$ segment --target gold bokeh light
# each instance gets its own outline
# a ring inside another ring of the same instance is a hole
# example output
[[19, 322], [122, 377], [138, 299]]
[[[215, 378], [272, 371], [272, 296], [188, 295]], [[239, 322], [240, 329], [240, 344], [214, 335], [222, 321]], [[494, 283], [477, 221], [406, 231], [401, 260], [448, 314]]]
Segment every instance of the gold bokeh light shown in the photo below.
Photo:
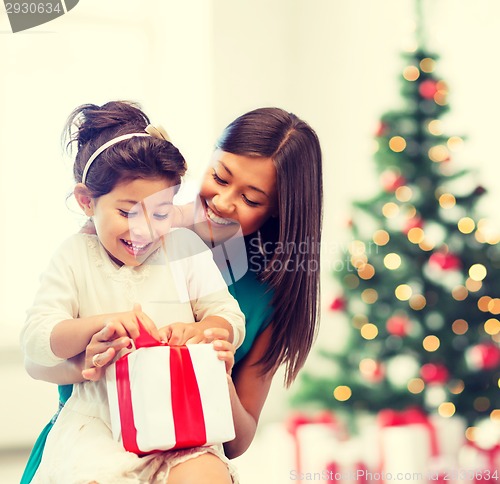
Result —
[[413, 194], [412, 189], [405, 185], [402, 186], [398, 187], [395, 192], [396, 199], [401, 202], [407, 202], [411, 199]]
[[419, 69], [415, 66], [407, 66], [403, 71], [403, 77], [408, 81], [414, 81], [418, 79], [420, 75], [420, 73]]
[[341, 385], [335, 388], [333, 394], [334, 398], [338, 400], [339, 401], [345, 401], [349, 399], [352, 395], [352, 392], [349, 386]]
[[409, 304], [412, 309], [417, 310], [415, 311], [422, 310], [426, 305], [426, 299], [423, 295], [417, 294], [411, 297], [409, 301]]
[[443, 145], [437, 145], [432, 147], [431, 147], [428, 152], [429, 157], [433, 162], [438, 163], [445, 161], [449, 158], [449, 153], [447, 148]]
[[404, 301], [409, 300], [412, 295], [412, 290], [410, 286], [406, 284], [400, 284], [395, 290], [395, 294], [398, 300]]
[[463, 146], [464, 145], [464, 141], [461, 137], [457, 136], [453, 136], [448, 139], [447, 144], [448, 148], [452, 151], [456, 151], [460, 150]]
[[375, 268], [370, 264], [364, 264], [364, 265], [358, 268], [358, 276], [362, 279], [366, 280], [370, 279], [374, 276], [375, 272]]
[[431, 134], [437, 136], [442, 135], [444, 131], [443, 130], [442, 121], [438, 120], [433, 120], [428, 123], [428, 129]]
[[408, 232], [407, 236], [410, 242], [414, 244], [418, 244], [424, 241], [425, 235], [423, 229], [419, 227], [415, 227], [411, 229]]
[[494, 318], [489, 318], [484, 324], [484, 329], [487, 334], [491, 335], [495, 335], [499, 333], [500, 333], [500, 322], [498, 319]]
[[413, 378], [408, 381], [407, 387], [410, 393], [417, 394], [421, 393], [424, 389], [425, 388], [425, 384], [423, 380], [419, 378]]
[[401, 265], [401, 257], [396, 253], [388, 253], [384, 258], [384, 264], [386, 268], [390, 270], [394, 270], [398, 269]]
[[432, 58], [426, 57], [420, 61], [420, 68], [423, 72], [428, 73], [430, 73], [434, 71], [435, 67], [435, 62]]
[[478, 305], [479, 310], [483, 312], [488, 312], [488, 306], [492, 298], [489, 296], [482, 296], [478, 301], [477, 305]]
[[438, 337], [434, 335], [429, 335], [424, 338], [422, 344], [425, 350], [429, 352], [433, 352], [437, 350], [438, 349], [440, 345], [440, 341]]
[[465, 334], [468, 330], [469, 325], [468, 324], [464, 319], [458, 319], [453, 322], [452, 326], [452, 330], [455, 334], [460, 335], [461, 335]]
[[375, 289], [371, 288], [369, 288], [364, 290], [361, 294], [361, 298], [364, 303], [368, 304], [372, 304], [376, 302], [378, 298], [378, 293]]
[[459, 220], [457, 225], [460, 232], [465, 233], [463, 234], [468, 234], [474, 231], [475, 227], [475, 223], [473, 219], [469, 217], [464, 217]]
[[440, 404], [438, 408], [438, 412], [441, 417], [447, 418], [452, 417], [455, 413], [456, 409], [454, 404], [451, 402], [444, 402]]
[[500, 314], [500, 298], [492, 298], [488, 304], [488, 311], [493, 314], [496, 315]]
[[471, 266], [469, 270], [469, 274], [470, 278], [476, 281], [481, 281], [486, 277], [487, 273], [486, 267], [484, 265], [480, 264], [475, 264]]
[[449, 209], [454, 207], [456, 203], [456, 199], [455, 196], [449, 193], [445, 193], [439, 196], [439, 203], [441, 207], [445, 209]]
[[389, 146], [391, 150], [398, 153], [404, 151], [407, 145], [406, 141], [403, 137], [399, 136], [393, 136], [389, 141]]
[[399, 207], [396, 203], [392, 202], [387, 202], [389, 203], [384, 204], [382, 208], [382, 211], [383, 215], [387, 218], [393, 218], [398, 215], [399, 211]]
[[389, 234], [387, 231], [380, 229], [382, 230], [377, 230], [373, 235], [373, 240], [377, 245], [382, 246], [386, 245], [389, 242], [390, 238]]
[[360, 331], [361, 335], [364, 339], [371, 340], [377, 337], [378, 333], [378, 328], [374, 324], [370, 323], [363, 325]]

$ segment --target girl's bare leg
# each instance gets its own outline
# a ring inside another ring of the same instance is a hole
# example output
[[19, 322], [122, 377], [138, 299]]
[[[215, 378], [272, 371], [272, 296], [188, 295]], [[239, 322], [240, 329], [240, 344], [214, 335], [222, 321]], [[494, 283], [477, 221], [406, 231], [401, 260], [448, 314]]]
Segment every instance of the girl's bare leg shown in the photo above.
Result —
[[209, 453], [205, 453], [200, 456], [190, 459], [173, 467], [170, 472], [168, 480], [168, 484], [231, 484], [232, 480], [227, 467], [225, 463], [220, 460], [217, 456]]

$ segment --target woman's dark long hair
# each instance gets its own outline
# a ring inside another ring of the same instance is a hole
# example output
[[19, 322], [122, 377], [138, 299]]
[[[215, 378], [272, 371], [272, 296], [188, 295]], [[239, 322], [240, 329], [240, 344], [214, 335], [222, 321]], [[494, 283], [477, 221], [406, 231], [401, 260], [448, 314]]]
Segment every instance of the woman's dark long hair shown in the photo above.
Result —
[[270, 242], [276, 249], [260, 274], [260, 280], [267, 283], [273, 291], [273, 309], [271, 346], [261, 361], [265, 372], [276, 369], [282, 364], [286, 365], [285, 383], [290, 386], [305, 361], [315, 338], [319, 320], [320, 272], [320, 246], [322, 215], [322, 157], [318, 137], [310, 126], [295, 115], [278, 108], [260, 108], [240, 116], [225, 129], [217, 143], [216, 147], [226, 152], [242, 156], [271, 158], [276, 168], [277, 178], [278, 216], [270, 218], [260, 230], [260, 237], [267, 248]]

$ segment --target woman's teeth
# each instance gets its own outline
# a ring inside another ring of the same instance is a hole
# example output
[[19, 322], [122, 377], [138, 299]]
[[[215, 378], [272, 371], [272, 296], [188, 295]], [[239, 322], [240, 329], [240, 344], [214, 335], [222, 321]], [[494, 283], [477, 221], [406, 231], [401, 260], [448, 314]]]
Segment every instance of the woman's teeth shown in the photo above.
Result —
[[211, 208], [207, 206], [207, 215], [210, 220], [218, 224], [223, 225], [228, 225], [234, 223], [234, 221], [224, 218], [221, 217], [216, 215]]

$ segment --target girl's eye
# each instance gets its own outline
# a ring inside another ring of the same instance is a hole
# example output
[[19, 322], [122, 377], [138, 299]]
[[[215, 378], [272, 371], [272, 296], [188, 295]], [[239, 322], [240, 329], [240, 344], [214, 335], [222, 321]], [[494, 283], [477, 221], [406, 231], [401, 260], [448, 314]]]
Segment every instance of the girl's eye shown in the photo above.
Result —
[[213, 179], [218, 183], [222, 185], [227, 185], [227, 181], [226, 181], [219, 177], [215, 170], [214, 170], [212, 174]]
[[244, 195], [243, 194], [243, 199], [246, 204], [252, 207], [256, 207], [261, 205], [260, 203], [256, 202], [253, 201], [249, 199]]
[[168, 213], [164, 214], [154, 214], [153, 217], [157, 220], [164, 220], [168, 219], [170, 214]]
[[119, 209], [118, 212], [119, 210], [120, 215], [126, 218], [131, 218], [133, 217], [138, 213], [134, 212], [128, 212], [124, 210]]

